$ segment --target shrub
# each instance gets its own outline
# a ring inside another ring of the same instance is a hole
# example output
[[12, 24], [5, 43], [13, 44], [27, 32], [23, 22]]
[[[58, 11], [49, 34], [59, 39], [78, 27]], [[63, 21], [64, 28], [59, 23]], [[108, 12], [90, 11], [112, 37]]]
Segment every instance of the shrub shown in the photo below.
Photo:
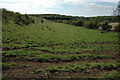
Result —
[[43, 23], [43, 20], [41, 20], [41, 23]]
[[103, 30], [107, 30], [108, 31], [113, 27], [107, 24], [110, 22], [106, 20], [107, 21], [104, 21], [100, 23], [99, 22], [99, 26], [101, 26]]
[[91, 29], [97, 29], [98, 28], [97, 21], [89, 21], [91, 22], [86, 22], [85, 27]]
[[22, 25], [28, 25], [32, 23], [34, 23], [34, 19], [30, 18], [27, 14], [23, 15], [16, 13], [16, 17], [14, 19], [15, 24]]
[[115, 27], [114, 31], [119, 32], [120, 32], [120, 24], [119, 24]]

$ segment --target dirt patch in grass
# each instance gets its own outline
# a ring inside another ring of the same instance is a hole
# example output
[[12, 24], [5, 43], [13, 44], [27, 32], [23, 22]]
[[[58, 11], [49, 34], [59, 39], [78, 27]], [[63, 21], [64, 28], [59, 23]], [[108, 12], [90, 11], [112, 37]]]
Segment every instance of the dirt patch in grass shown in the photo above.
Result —
[[[111, 71], [99, 70], [95, 69], [91, 70], [89, 70], [82, 72], [60, 72], [52, 73], [46, 72], [42, 72], [35, 74], [34, 71], [38, 69], [44, 69], [42, 70], [46, 69], [51, 66], [65, 66], [69, 64], [71, 64], [66, 62], [62, 63], [50, 63], [46, 62], [42, 63], [35, 62], [23, 61], [16, 61], [15, 63], [20, 66], [17, 68], [7, 70], [3, 70], [3, 78], [7, 77], [8, 78], [91, 78], [100, 77], [98, 76], [105, 74], [107, 74]], [[89, 61], [74, 61], [76, 62], [71, 62], [77, 64], [88, 62]], [[91, 61], [91, 59], [89, 63], [95, 62], [96, 61]], [[98, 61], [101, 62], [105, 62], [103, 61]]]
[[[41, 68], [44, 69], [45, 69], [50, 66], [56, 66], [60, 65], [58, 66], [65, 65], [67, 64], [65, 63], [58, 63], [60, 64], [56, 63], [45, 63], [47, 62], [43, 63], [34, 62], [24, 61], [15, 61], [15, 62], [19, 67], [14, 69], [4, 70], [3, 71], [3, 77], [7, 77], [18, 78], [33, 78], [37, 76], [37, 75], [32, 72], [34, 71]], [[27, 64], [27, 68], [26, 66]], [[40, 76], [39, 77], [40, 79]]]
[[35, 74], [34, 71], [36, 71], [38, 69], [44, 69], [42, 70], [46, 69], [51, 66], [65, 66], [69, 64], [77, 64], [86, 63], [101, 62], [113, 62], [113, 63], [117, 61], [111, 59], [107, 59], [105, 60], [83, 60], [71, 62], [67, 62], [53, 63], [45, 62], [41, 63], [37, 62], [23, 61], [13, 61], [20, 67], [6, 70], [3, 70], [3, 77], [7, 77], [8, 79], [8, 77], [15, 78], [65, 78], [63, 77], [68, 78], [79, 78], [81, 77], [86, 78], [90, 78], [97, 77], [102, 74], [106, 74], [110, 71], [105, 71], [93, 70], [89, 70], [91, 71], [87, 70], [86, 72], [79, 72], [73, 73], [75, 72], [71, 73], [73, 72], [69, 73], [65, 72], [59, 72], [61, 73], [57, 72], [52, 74], [52, 73], [47, 72], [43, 72]]
[[58, 73], [50, 74], [50, 77], [55, 78], [95, 78], [100, 77], [98, 76], [105, 74], [107, 74], [111, 71], [104, 71], [103, 69], [103, 71], [95, 69], [91, 70], [89, 70], [82, 72], [72, 72], [74, 73], [70, 72], [72, 73], [62, 72]]

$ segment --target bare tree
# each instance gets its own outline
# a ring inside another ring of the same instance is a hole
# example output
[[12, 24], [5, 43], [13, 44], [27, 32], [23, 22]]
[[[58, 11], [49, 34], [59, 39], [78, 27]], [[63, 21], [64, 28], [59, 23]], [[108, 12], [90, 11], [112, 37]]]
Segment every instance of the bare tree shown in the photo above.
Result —
[[120, 2], [119, 0], [117, 8], [113, 11], [113, 15], [118, 16], [120, 16]]

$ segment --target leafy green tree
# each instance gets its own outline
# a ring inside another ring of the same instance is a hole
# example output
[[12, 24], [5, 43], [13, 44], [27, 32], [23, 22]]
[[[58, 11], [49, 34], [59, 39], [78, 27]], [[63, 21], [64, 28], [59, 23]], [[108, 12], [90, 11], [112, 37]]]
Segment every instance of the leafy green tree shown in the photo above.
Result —
[[97, 21], [93, 21], [95, 20], [87, 22], [86, 21], [85, 27], [91, 29], [97, 29], [98, 28], [98, 24]]
[[113, 27], [109, 25], [109, 21], [107, 20], [104, 21], [99, 24], [102, 28], [104, 30], [110, 31], [109, 30]]

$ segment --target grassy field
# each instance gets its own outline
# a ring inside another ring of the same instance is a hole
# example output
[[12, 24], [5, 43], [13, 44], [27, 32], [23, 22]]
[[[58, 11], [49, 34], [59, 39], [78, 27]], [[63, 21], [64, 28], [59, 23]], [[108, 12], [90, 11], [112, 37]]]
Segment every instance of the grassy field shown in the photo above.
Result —
[[[81, 27], [66, 24], [49, 21], [45, 19], [43, 23], [41, 23], [42, 18], [34, 18], [36, 19], [35, 23], [28, 26], [22, 26], [14, 24], [14, 22], [10, 21], [6, 22], [8, 23], [3, 24], [2, 30], [2, 34], [3, 38], [2, 40], [3, 46], [2, 44], [3, 52], [3, 77], [6, 78], [63, 78], [61, 77], [68, 78], [101, 78], [101, 76], [105, 78], [109, 78], [110, 77], [115, 78], [115, 77], [120, 69], [119, 59], [118, 52], [119, 43], [118, 38], [118, 33], [116, 32], [110, 31], [106, 33], [101, 33], [101, 30], [92, 29], [88, 29], [81, 26]], [[102, 76], [103, 74], [107, 76]], [[120, 76], [116, 76], [119, 78]], [[116, 75], [112, 74], [115, 73]]]

